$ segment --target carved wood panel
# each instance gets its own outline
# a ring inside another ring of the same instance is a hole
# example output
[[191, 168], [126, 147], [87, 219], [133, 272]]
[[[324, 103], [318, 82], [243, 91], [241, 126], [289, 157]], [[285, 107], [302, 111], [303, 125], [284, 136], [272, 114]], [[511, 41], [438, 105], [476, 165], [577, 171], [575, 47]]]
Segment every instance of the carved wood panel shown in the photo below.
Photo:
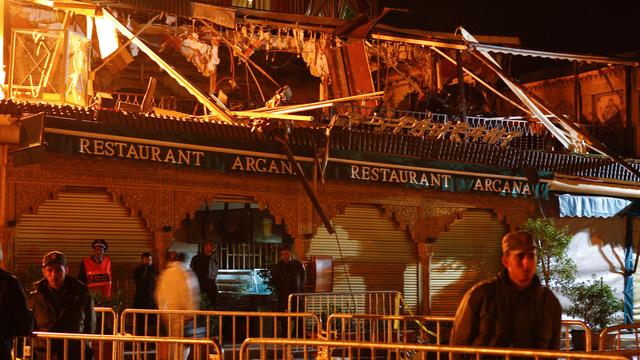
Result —
[[532, 207], [528, 208], [498, 208], [493, 210], [497, 214], [497, 218], [501, 221], [504, 221], [509, 227], [511, 232], [519, 229], [528, 219], [535, 216], [535, 209]]
[[47, 200], [52, 200], [57, 198], [58, 194], [64, 187], [63, 185], [52, 184], [48, 183], [15, 183], [15, 218], [18, 222], [23, 214], [31, 214], [36, 213], [40, 204]]
[[418, 207], [414, 206], [410, 206], [394, 205], [386, 204], [381, 206], [384, 210], [386, 215], [387, 216], [393, 219], [400, 225], [403, 230], [408, 230], [412, 240], [417, 241], [420, 230], [418, 228], [418, 213], [417, 211]]
[[432, 206], [426, 206], [423, 213], [423, 235], [426, 238], [437, 238], [442, 231], [447, 231], [449, 227], [455, 220], [460, 218], [461, 214], [468, 208], [462, 207], [452, 207], [436, 206], [430, 205]]

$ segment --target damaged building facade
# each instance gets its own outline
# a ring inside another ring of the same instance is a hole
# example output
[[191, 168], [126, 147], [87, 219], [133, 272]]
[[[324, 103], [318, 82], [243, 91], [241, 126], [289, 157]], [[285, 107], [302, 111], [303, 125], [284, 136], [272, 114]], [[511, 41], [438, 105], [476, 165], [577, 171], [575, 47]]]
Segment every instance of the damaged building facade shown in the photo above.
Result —
[[[500, 237], [543, 211], [555, 215], [557, 193], [588, 194], [592, 192], [627, 198], [637, 198], [638, 165], [615, 158], [596, 140], [540, 102], [499, 68], [501, 54], [519, 52], [517, 39], [405, 31], [378, 23], [387, 10], [369, 16], [352, 1], [349, 13], [361, 14], [344, 21], [342, 10], [315, 5], [279, 9], [276, 1], [260, 10], [190, 2], [163, 8], [135, 1], [104, 5], [70, 1], [50, 4], [6, 2], [4, 17], [5, 78], [0, 113], [3, 129], [1, 157], [0, 237], [6, 266], [24, 278], [32, 277], [40, 256], [54, 247], [69, 255], [72, 275], [95, 237], [106, 239], [115, 269], [116, 288], [130, 294], [132, 273], [141, 252], [151, 250], [159, 259], [170, 248], [191, 252], [206, 241], [218, 242], [221, 271], [222, 307], [255, 306], [241, 296], [265, 294], [255, 282], [257, 272], [276, 262], [278, 245], [291, 244], [298, 258], [307, 262], [310, 276], [308, 291], [402, 291], [407, 309], [421, 314], [452, 315], [463, 293], [473, 284], [496, 273], [500, 266]], [[581, 60], [542, 53], [560, 60], [606, 62], [637, 71], [637, 62], [595, 57]], [[326, 261], [332, 265], [315, 274], [314, 265]], [[586, 190], [582, 187], [585, 177], [599, 179]], [[627, 122], [630, 128], [639, 121], [636, 110]], [[510, 118], [499, 112], [506, 107], [512, 111]]]

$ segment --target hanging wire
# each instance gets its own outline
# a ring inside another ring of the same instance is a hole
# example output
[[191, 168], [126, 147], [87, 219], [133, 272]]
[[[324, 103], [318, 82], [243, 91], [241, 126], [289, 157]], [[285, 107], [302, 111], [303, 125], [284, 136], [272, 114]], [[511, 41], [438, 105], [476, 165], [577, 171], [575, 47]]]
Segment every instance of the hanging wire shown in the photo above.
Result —
[[[341, 248], [340, 241], [338, 236], [338, 232], [337, 229], [334, 233], [334, 234], [340, 257], [340, 258], [347, 283], [349, 291], [349, 293], [353, 302], [355, 307], [356, 303], [352, 288], [350, 281], [349, 273], [348, 273], [344, 259], [343, 253]], [[334, 229], [336, 229], [335, 223], [334, 222], [332, 218], [331, 222]]]

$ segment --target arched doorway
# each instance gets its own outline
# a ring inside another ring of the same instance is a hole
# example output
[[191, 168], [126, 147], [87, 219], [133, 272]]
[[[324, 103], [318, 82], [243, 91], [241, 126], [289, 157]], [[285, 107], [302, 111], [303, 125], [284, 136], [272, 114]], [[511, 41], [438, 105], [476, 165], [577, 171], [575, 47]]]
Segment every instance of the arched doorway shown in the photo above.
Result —
[[133, 279], [133, 271], [140, 262], [140, 253], [153, 250], [153, 235], [146, 227], [143, 219], [131, 215], [130, 210], [118, 202], [114, 201], [113, 196], [103, 188], [67, 187], [57, 195], [57, 199], [44, 201], [34, 214], [24, 214], [17, 225], [16, 232], [16, 258], [17, 272], [26, 283], [42, 278], [40, 270], [42, 258], [45, 253], [55, 250], [65, 253], [68, 259], [69, 274], [74, 277], [78, 276], [81, 259], [92, 254], [91, 244], [94, 239], [100, 238], [106, 240], [109, 246], [107, 253], [111, 258], [113, 275], [114, 295], [119, 289], [125, 297], [125, 301], [131, 299], [135, 291], [135, 285]]
[[226, 197], [205, 202], [192, 214], [182, 220], [180, 227], [176, 230], [174, 241], [170, 249], [185, 253], [185, 260], [188, 265], [191, 258], [209, 241], [217, 244], [216, 256], [219, 264], [219, 272], [216, 280], [218, 289], [217, 310], [271, 310], [271, 305], [268, 301], [271, 291], [268, 286], [268, 276], [265, 271], [278, 262], [278, 248], [285, 243], [293, 249], [293, 240], [286, 231], [286, 226], [282, 223], [278, 224], [268, 209], [260, 209], [259, 204], [249, 197]]

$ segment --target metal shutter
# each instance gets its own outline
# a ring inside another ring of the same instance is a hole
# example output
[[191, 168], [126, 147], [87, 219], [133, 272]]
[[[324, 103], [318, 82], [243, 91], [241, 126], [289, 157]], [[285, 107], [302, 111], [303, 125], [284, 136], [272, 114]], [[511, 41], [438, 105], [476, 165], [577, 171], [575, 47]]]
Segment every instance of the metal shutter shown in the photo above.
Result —
[[135, 290], [133, 280], [133, 270], [139, 264], [141, 252], [152, 250], [152, 233], [146, 230], [142, 219], [130, 215], [129, 210], [119, 203], [113, 201], [112, 196], [104, 190], [99, 189], [95, 190], [83, 188], [65, 190], [59, 194], [58, 199], [45, 201], [38, 209], [36, 214], [22, 216], [16, 230], [16, 260], [18, 273], [28, 280], [36, 280], [41, 278], [40, 267], [42, 256], [49, 251], [56, 250], [62, 251], [67, 256], [70, 275], [77, 278], [81, 259], [92, 254], [91, 243], [95, 238], [103, 238], [108, 242], [109, 248], [107, 254], [111, 257], [114, 282], [114, 291], [120, 288], [129, 298]]
[[465, 292], [477, 282], [495, 276], [501, 266], [501, 238], [507, 231], [505, 225], [498, 221], [492, 211], [485, 210], [470, 209], [462, 213], [462, 218], [452, 224], [449, 231], [441, 233], [434, 245], [434, 253], [431, 261], [430, 278], [431, 315], [454, 315], [458, 305]]
[[398, 225], [384, 215], [379, 207], [368, 205], [353, 205], [346, 208], [345, 213], [337, 216], [333, 219], [343, 257], [341, 258], [335, 234], [330, 235], [323, 226], [311, 241], [308, 255], [329, 255], [333, 257], [334, 275], [333, 292], [349, 292], [345, 268], [348, 273], [352, 292], [369, 291], [402, 291], [406, 303], [414, 312], [418, 312], [419, 296], [419, 262], [415, 243], [411, 240], [406, 231], [399, 229]]

